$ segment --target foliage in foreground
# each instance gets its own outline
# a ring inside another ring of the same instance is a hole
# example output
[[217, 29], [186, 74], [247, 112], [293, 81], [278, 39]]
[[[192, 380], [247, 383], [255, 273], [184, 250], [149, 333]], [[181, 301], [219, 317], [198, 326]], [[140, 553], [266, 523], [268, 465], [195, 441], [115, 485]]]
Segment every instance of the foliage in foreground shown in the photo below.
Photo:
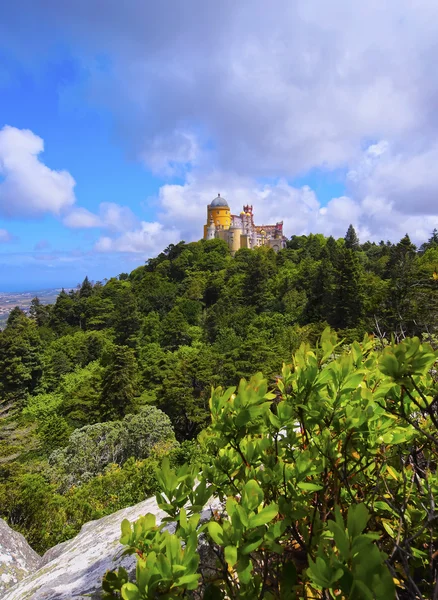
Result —
[[[175, 472], [164, 459], [159, 481], [162, 490], [157, 495], [158, 503], [177, 524], [174, 534], [148, 514], [133, 524], [123, 521], [121, 542], [138, 555], [135, 582], [129, 582], [125, 571], [109, 572], [104, 579], [105, 598], [131, 600], [184, 597], [261, 599], [338, 598], [389, 600], [393, 598], [433, 598], [437, 584], [437, 514], [434, 501], [438, 492], [436, 461], [438, 449], [437, 380], [434, 368], [438, 353], [415, 337], [377, 351], [371, 337], [342, 351], [334, 333], [326, 329], [317, 348], [303, 344], [271, 392], [260, 373], [237, 388], [214, 389], [210, 402], [212, 424], [202, 438], [212, 457], [202, 465], [201, 472], [186, 466]], [[212, 512], [208, 522], [201, 522], [200, 510], [212, 495], [224, 500], [223, 511]], [[206, 548], [211, 558], [199, 570], [199, 554], [205, 557]]]

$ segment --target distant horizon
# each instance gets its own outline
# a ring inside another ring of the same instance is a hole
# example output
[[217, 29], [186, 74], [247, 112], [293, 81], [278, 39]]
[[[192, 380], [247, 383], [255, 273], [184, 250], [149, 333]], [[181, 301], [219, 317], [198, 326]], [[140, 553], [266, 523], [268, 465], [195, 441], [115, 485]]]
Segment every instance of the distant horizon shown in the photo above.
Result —
[[4, 295], [15, 294], [36, 294], [44, 292], [49, 292], [60, 291], [63, 289], [68, 290], [77, 288], [77, 284], [73, 286], [43, 286], [38, 289], [31, 288], [15, 289], [0, 289], [0, 296]]

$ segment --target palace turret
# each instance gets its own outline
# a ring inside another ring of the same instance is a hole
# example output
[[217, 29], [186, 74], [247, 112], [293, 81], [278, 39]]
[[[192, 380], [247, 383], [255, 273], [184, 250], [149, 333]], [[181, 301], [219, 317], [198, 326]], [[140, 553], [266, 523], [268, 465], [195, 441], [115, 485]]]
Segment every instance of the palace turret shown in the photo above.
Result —
[[272, 248], [277, 252], [286, 246], [286, 239], [283, 233], [283, 222], [278, 222], [274, 225], [262, 225], [258, 226], [254, 224], [253, 211], [253, 205], [245, 205], [242, 212], [238, 215], [231, 214], [230, 208], [225, 198], [219, 194], [207, 207], [207, 222], [204, 226], [204, 239], [213, 239], [218, 238], [226, 241], [232, 254], [241, 248], [252, 248], [264, 245]]

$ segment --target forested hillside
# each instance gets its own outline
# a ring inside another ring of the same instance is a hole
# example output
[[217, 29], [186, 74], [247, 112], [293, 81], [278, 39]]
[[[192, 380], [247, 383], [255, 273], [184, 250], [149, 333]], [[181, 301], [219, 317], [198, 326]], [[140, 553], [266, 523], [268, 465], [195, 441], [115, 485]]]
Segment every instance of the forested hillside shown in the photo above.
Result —
[[233, 385], [259, 371], [273, 382], [303, 341], [315, 342], [328, 324], [339, 332], [346, 345], [370, 332], [378, 338], [419, 336], [434, 344], [438, 327], [438, 232], [417, 249], [407, 235], [398, 243], [360, 243], [351, 226], [343, 240], [321, 235], [293, 236], [284, 250], [276, 254], [271, 249], [239, 250], [232, 259], [224, 242], [215, 240], [170, 246], [146, 265], [102, 283], [92, 283], [86, 278], [77, 290], [60, 294], [53, 306], [43, 306], [35, 297], [29, 316], [14, 308], [0, 337], [0, 515], [25, 535], [38, 552], [74, 535], [83, 523], [150, 496], [156, 489], [156, 468], [165, 454], [175, 466], [197, 455], [196, 435], [210, 423], [208, 403], [212, 387]]

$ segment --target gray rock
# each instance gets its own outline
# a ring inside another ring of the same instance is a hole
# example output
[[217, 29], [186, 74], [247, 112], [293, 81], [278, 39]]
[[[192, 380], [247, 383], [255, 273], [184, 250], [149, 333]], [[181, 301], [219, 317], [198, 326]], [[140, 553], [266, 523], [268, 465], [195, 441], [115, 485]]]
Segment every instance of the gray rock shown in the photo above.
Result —
[[0, 597], [3, 598], [7, 590], [38, 569], [42, 563], [42, 559], [29, 545], [23, 535], [11, 529], [3, 519], [0, 519]]
[[[166, 514], [158, 508], [155, 498], [151, 498], [133, 507], [126, 508], [101, 519], [87, 523], [76, 537], [51, 549], [43, 556], [41, 568], [8, 591], [6, 595], [2, 596], [3, 600], [79, 600], [100, 599], [102, 578], [106, 571], [122, 566], [131, 574], [135, 573], [136, 556], [119, 557], [123, 546], [119, 543], [121, 521], [126, 518], [131, 522], [148, 513], [155, 514], [159, 523]], [[211, 513], [207, 506], [202, 516], [207, 519]], [[216, 500], [211, 506], [213, 510], [218, 508]]]

